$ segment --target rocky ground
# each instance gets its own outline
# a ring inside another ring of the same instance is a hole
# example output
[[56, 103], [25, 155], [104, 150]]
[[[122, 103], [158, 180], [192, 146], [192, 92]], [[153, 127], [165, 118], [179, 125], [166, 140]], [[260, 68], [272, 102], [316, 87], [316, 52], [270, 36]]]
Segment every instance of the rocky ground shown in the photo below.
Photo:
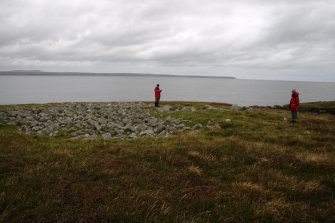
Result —
[[[21, 130], [26, 133], [45, 134], [52, 136], [56, 136], [63, 133], [69, 134], [74, 138], [97, 138], [101, 137], [106, 140], [116, 138], [134, 138], [142, 136], [165, 136], [189, 129], [181, 121], [171, 117], [163, 118], [158, 118], [153, 115], [154, 107], [144, 103], [124, 102], [122, 103], [66, 103], [57, 105], [39, 106], [35, 107], [13, 106], [9, 109], [0, 113], [0, 119], [3, 119], [7, 123], [19, 125]], [[177, 107], [165, 106], [155, 110], [161, 112], [189, 109], [195, 111], [194, 107]], [[197, 125], [193, 128], [198, 128], [202, 126]]]

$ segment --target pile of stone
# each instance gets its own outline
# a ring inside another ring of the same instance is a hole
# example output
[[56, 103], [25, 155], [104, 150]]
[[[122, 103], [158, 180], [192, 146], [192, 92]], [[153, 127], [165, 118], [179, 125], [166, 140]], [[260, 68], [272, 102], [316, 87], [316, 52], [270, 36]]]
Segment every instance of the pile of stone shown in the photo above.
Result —
[[15, 106], [4, 112], [0, 112], [0, 118], [10, 124], [14, 124], [19, 125], [21, 130], [27, 133], [46, 134], [52, 136], [56, 136], [62, 133], [70, 134], [73, 138], [95, 138], [102, 137], [103, 139], [122, 138], [136, 138], [140, 136], [165, 136], [189, 129], [180, 121], [174, 118], [169, 117], [165, 118], [157, 118], [152, 115], [153, 107], [144, 103], [132, 102], [121, 102], [119, 103], [66, 103], [58, 105], [50, 105], [31, 108], [27, 108], [20, 106]]
[[196, 111], [196, 108], [191, 106], [192, 107], [187, 106], [177, 105], [171, 106], [173, 105], [165, 105], [156, 109], [161, 112], [170, 112], [187, 111], [192, 111], [192, 112]]
[[230, 111], [236, 112], [240, 111], [253, 112], [253, 108], [251, 107], [241, 107], [235, 104], [233, 104], [232, 106], [231, 104]]

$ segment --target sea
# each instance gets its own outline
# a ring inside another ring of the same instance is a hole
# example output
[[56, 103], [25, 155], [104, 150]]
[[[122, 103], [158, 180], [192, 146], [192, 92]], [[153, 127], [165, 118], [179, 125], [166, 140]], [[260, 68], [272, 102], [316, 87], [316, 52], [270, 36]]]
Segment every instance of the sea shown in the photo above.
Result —
[[159, 84], [162, 91], [161, 101], [185, 101], [208, 102], [220, 102], [245, 106], [250, 106], [254, 105], [263, 106], [283, 105], [289, 103], [292, 89], [297, 89], [300, 94], [300, 102], [328, 101], [335, 101], [335, 82], [312, 82], [290, 81], [258, 80], [233, 79], [211, 78], [180, 77], [112, 76], [26, 76], [0, 76], [0, 105], [13, 104], [47, 103], [64, 102], [108, 102], [141, 101], [154, 101], [154, 87]]

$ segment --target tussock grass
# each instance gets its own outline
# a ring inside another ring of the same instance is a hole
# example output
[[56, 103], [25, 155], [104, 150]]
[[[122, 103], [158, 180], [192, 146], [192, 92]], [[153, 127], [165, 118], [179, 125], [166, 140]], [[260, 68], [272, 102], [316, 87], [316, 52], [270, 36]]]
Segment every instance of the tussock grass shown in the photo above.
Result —
[[134, 140], [91, 141], [79, 140], [71, 140], [65, 135], [58, 138], [20, 133], [16, 127], [0, 123], [0, 222], [334, 222], [335, 190], [335, 116], [325, 114], [303, 113], [299, 114], [299, 122], [294, 125], [289, 122], [289, 111], [277, 109], [254, 108], [253, 112], [243, 111], [231, 112], [226, 104], [210, 104], [218, 110], [208, 110], [205, 103], [196, 103], [187, 102], [178, 104], [197, 107], [197, 111], [182, 111], [158, 114], [188, 120], [190, 126], [201, 122], [205, 127], [199, 130], [186, 132], [166, 138], [141, 138]]

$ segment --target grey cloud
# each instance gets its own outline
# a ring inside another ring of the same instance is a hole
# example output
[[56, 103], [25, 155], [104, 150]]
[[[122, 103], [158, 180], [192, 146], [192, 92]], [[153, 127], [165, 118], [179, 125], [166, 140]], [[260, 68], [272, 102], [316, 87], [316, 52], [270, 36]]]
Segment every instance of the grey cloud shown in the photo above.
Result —
[[104, 0], [95, 1], [85, 0], [80, 1], [2, 0], [0, 4], [0, 20], [2, 25], [0, 29], [0, 69], [17, 66], [38, 67], [45, 70], [52, 69], [70, 70], [77, 66], [78, 71], [112, 71], [113, 67], [123, 70], [122, 66], [149, 72], [153, 70], [163, 73], [190, 73], [207, 72], [211, 74], [222, 74], [226, 72], [239, 72], [244, 78], [249, 74], [251, 79], [258, 73], [265, 73], [272, 78], [276, 75], [288, 76], [292, 74], [302, 78], [308, 68], [315, 73], [331, 75], [329, 71], [335, 69], [335, 44], [333, 36], [335, 36], [335, 3], [329, 0], [269, 1], [260, 0], [242, 1], [224, 1], [214, 0], [210, 2], [202, 0], [185, 1], [169, 0], [147, 0], [139, 1], [131, 0], [126, 2], [119, 0], [110, 1]]

